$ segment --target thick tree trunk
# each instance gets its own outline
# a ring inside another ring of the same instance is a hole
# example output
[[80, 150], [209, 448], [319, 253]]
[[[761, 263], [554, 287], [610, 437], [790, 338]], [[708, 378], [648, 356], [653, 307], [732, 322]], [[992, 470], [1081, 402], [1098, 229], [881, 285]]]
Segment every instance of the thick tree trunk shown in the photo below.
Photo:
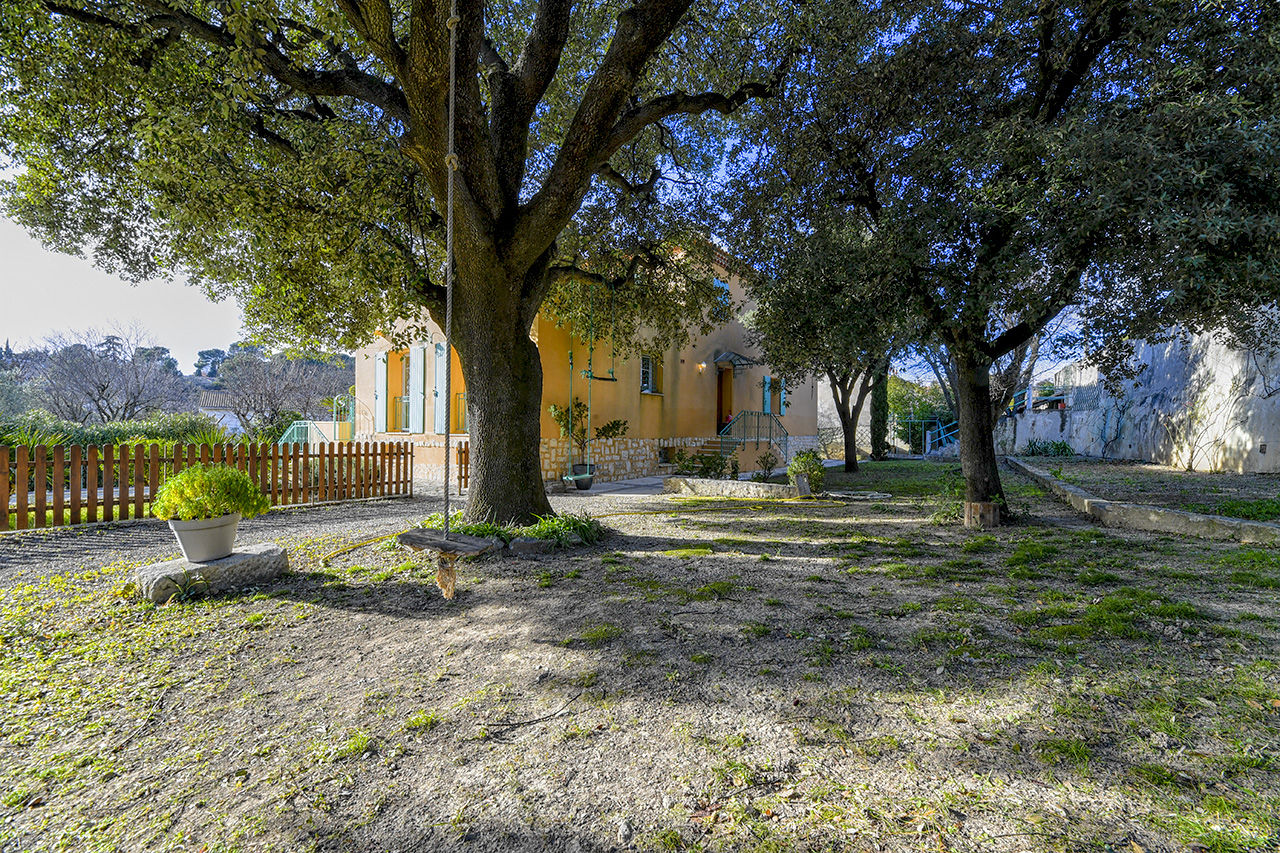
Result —
[[851, 420], [841, 416], [844, 447], [844, 470], [849, 473], [858, 471], [856, 436], [856, 417]]
[[888, 455], [888, 380], [887, 365], [877, 373], [871, 394], [870, 430], [871, 436], [871, 458], [875, 460], [885, 460]]
[[966, 526], [993, 526], [999, 523], [999, 516], [1005, 504], [995, 452], [990, 394], [989, 364], [976, 360], [957, 358], [956, 402], [958, 407], [960, 455], [966, 486]]
[[[466, 385], [467, 421], [471, 445], [469, 492], [464, 518], [466, 522], [532, 523], [536, 516], [553, 515], [542, 478], [540, 454], [542, 395], [542, 373], [538, 348], [528, 335], [536, 308], [530, 311], [527, 304], [517, 304], [511, 284], [495, 280], [484, 298], [487, 309], [460, 311], [455, 305], [455, 341]], [[545, 267], [527, 273], [527, 277], [545, 276]]]

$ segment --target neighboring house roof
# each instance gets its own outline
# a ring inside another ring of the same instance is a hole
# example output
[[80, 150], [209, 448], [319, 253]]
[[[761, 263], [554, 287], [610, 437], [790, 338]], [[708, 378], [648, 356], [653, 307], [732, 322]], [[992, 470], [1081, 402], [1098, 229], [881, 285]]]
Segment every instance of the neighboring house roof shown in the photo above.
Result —
[[200, 391], [198, 407], [201, 409], [215, 411], [232, 411], [232, 407], [229, 393], [222, 391], [206, 391]]

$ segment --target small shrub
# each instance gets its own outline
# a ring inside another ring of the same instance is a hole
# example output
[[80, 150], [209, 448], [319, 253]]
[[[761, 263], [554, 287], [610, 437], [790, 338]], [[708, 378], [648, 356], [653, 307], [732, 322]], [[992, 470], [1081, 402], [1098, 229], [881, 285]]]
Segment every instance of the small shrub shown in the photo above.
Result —
[[726, 476], [728, 465], [728, 459], [717, 453], [704, 453], [696, 455], [695, 460], [696, 467], [693, 473], [696, 477], [708, 479], [721, 479]]
[[269, 499], [246, 473], [226, 465], [204, 464], [187, 468], [164, 482], [152, 504], [152, 511], [157, 518], [187, 520], [219, 517], [232, 513], [239, 513], [245, 518], [251, 518], [266, 512], [271, 506]]
[[811, 491], [816, 492], [822, 491], [825, 480], [825, 468], [817, 451], [811, 450], [805, 450], [795, 454], [787, 469], [789, 481], [794, 485], [798, 474], [807, 475]]
[[1023, 451], [1025, 455], [1057, 457], [1068, 457], [1076, 455], [1068, 442], [1062, 440], [1052, 441], [1037, 439], [1029, 439]]
[[768, 480], [772, 476], [780, 461], [772, 451], [767, 450], [756, 458], [758, 469], [751, 479], [763, 482]]
[[575, 535], [586, 544], [593, 544], [600, 541], [604, 535], [604, 529], [600, 522], [585, 515], [564, 514], [564, 515], [540, 517], [534, 524], [523, 527], [507, 529], [513, 538], [517, 536], [538, 539], [554, 540], [562, 545], [568, 545]]
[[588, 442], [595, 440], [608, 440], [625, 436], [628, 429], [628, 421], [621, 419], [616, 419], [596, 427], [594, 438], [589, 437], [587, 431], [587, 422], [589, 418], [588, 405], [579, 399], [575, 399], [571, 407], [552, 404], [547, 409], [560, 430], [561, 437], [570, 438], [578, 450], [580, 458], [585, 462]]

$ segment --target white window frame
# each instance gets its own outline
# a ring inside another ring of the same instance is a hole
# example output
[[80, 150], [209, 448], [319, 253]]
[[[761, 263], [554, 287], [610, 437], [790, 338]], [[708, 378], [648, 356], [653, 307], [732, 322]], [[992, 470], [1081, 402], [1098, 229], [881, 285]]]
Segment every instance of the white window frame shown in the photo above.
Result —
[[653, 356], [647, 355], [641, 355], [640, 372], [641, 393], [656, 394], [661, 393], [661, 389], [657, 387], [656, 380], [656, 360]]

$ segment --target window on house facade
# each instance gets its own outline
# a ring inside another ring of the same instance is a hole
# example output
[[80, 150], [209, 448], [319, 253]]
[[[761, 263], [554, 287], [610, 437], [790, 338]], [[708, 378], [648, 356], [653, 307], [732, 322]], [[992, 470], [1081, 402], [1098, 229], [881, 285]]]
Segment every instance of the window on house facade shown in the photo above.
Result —
[[648, 355], [641, 355], [641, 392], [646, 393], [657, 394], [661, 393], [661, 363], [658, 358]]

